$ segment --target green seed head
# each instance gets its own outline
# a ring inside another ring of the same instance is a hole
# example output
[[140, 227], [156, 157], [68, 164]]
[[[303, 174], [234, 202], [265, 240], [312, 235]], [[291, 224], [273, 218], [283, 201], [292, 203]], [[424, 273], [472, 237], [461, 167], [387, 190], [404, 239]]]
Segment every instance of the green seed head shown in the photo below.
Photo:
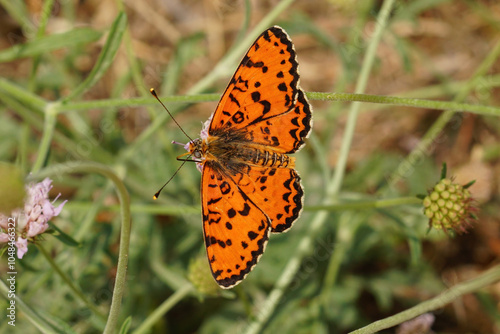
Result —
[[188, 278], [191, 282], [196, 288], [201, 295], [212, 296], [219, 295], [221, 291], [220, 287], [218, 285], [213, 278], [208, 265], [205, 257], [200, 256], [192, 261], [189, 266], [188, 271]]
[[445, 178], [438, 182], [425, 198], [423, 202], [425, 215], [429, 218], [429, 224], [432, 228], [447, 230], [452, 229], [458, 232], [464, 232], [474, 219], [472, 215], [478, 209], [473, 206], [473, 200], [469, 191], [459, 184], [453, 182], [451, 179]]

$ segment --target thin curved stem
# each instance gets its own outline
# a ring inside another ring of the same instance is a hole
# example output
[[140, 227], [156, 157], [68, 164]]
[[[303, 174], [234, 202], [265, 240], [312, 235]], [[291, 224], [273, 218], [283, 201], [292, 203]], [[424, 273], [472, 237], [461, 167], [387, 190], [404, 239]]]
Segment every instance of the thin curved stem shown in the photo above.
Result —
[[104, 333], [114, 333], [117, 325], [121, 303], [125, 288], [126, 280], [126, 273], [128, 258], [131, 225], [130, 214], [130, 199], [124, 184], [120, 178], [113, 170], [106, 166], [101, 164], [90, 162], [71, 162], [67, 163], [54, 165], [41, 171], [35, 175], [31, 176], [31, 179], [40, 178], [70, 173], [97, 173], [102, 175], [111, 180], [115, 185], [120, 203], [121, 227], [119, 253], [115, 283], [111, 305]]
[[464, 294], [470, 293], [499, 281], [500, 281], [500, 265], [497, 266], [479, 275], [478, 277], [456, 285], [435, 297], [427, 301], [421, 303], [409, 309], [384, 319], [374, 322], [369, 325], [354, 331], [350, 334], [364, 334], [375, 333], [394, 326], [414, 318], [419, 315], [423, 314], [427, 312], [441, 308]]

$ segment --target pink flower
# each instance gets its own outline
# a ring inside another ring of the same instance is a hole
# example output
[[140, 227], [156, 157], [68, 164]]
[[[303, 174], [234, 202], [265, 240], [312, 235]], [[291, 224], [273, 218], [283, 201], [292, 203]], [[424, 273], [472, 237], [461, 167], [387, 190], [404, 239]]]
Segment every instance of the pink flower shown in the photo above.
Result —
[[[49, 227], [48, 222], [55, 216], [59, 215], [67, 200], [60, 204], [57, 208], [53, 206], [54, 201], [59, 199], [60, 193], [53, 202], [49, 201], [48, 196], [49, 192], [52, 188], [52, 180], [46, 178], [41, 183], [26, 185], [26, 190], [27, 196], [25, 200], [24, 210], [16, 209], [11, 214], [10, 219], [15, 221], [17, 238], [16, 245], [18, 249], [17, 257], [21, 259], [28, 250], [28, 241], [34, 242], [36, 236], [45, 232]], [[9, 217], [0, 214], [0, 227], [3, 231], [7, 231]], [[4, 233], [0, 233], [0, 243], [5, 243], [4, 238]]]
[[18, 237], [18, 239], [16, 243], [17, 251], [17, 256], [20, 260], [28, 250], [28, 248], [27, 244], [28, 240], [20, 237]]
[[0, 213], [0, 228], [3, 230], [7, 230], [8, 226], [8, 219], [10, 218]]
[[7, 243], [9, 241], [9, 237], [8, 234], [4, 233], [0, 233], [0, 243]]

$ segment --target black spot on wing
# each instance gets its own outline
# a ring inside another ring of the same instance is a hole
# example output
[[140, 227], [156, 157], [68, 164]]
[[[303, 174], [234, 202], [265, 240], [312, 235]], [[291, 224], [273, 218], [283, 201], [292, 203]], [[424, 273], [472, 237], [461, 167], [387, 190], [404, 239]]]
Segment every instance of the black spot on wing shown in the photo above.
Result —
[[287, 85], [283, 82], [278, 85], [278, 90], [283, 91], [281, 92], [286, 92], [287, 90]]
[[228, 217], [230, 218], [234, 218], [235, 214], [236, 216], [236, 211], [232, 208], [230, 208], [227, 212]]
[[246, 203], [244, 203], [244, 208], [240, 211], [238, 211], [239, 214], [243, 216], [248, 216], [248, 215], [250, 211], [250, 206]]
[[256, 91], [251, 93], [251, 97], [254, 102], [258, 102], [260, 100], [261, 96], [260, 92]]

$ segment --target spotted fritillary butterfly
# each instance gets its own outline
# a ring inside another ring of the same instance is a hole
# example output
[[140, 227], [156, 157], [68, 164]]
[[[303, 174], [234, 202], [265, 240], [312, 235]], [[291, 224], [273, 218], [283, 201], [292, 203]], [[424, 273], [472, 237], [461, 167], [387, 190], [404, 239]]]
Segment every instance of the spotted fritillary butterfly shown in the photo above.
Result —
[[299, 216], [303, 206], [303, 191], [298, 173], [294, 169], [294, 158], [287, 155], [299, 151], [311, 129], [311, 107], [299, 85], [298, 63], [292, 41], [282, 28], [275, 26], [263, 32], [249, 49], [229, 83], [215, 111], [204, 126], [200, 138], [189, 142], [185, 147], [188, 152], [183, 155], [195, 161], [202, 173], [201, 192], [203, 227], [207, 254], [213, 277], [222, 288], [230, 288], [240, 283], [258, 262], [265, 249], [270, 232], [277, 233], [287, 231]]

